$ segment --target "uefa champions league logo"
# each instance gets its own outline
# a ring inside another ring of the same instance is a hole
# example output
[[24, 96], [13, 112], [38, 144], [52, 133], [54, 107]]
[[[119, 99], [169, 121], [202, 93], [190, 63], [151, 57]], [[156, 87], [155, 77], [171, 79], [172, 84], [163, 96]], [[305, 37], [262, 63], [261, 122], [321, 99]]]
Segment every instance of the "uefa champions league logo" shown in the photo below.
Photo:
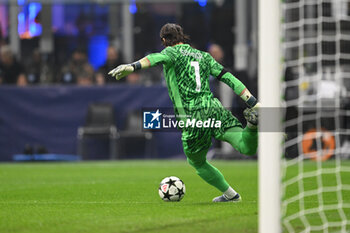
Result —
[[158, 111], [147, 111], [143, 112], [143, 128], [146, 129], [160, 129], [161, 127], [161, 117], [162, 113], [159, 112], [159, 109], [156, 110]]

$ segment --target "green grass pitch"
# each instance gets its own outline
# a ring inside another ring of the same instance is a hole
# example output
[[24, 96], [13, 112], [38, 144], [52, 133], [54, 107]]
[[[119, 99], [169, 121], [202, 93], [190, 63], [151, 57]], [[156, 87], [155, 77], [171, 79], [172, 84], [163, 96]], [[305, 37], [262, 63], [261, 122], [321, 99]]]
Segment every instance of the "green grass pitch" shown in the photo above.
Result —
[[[311, 232], [350, 232], [350, 160], [344, 160], [337, 164], [337, 160], [332, 159], [325, 162], [317, 162], [305, 160], [302, 164], [297, 163], [284, 170], [286, 181], [298, 177], [302, 170], [304, 175], [300, 182], [294, 182], [285, 187], [286, 199], [296, 197], [302, 192], [305, 196], [299, 200], [295, 200], [288, 204], [285, 209], [285, 216], [292, 216], [305, 210], [310, 211], [301, 218], [299, 214], [295, 219], [289, 221], [295, 232], [301, 232], [306, 229], [305, 224], [313, 227], [315, 229]], [[283, 229], [287, 232], [284, 224]]]
[[[219, 233], [234, 232], [257, 232], [258, 219], [257, 200], [257, 161], [214, 161], [213, 164], [222, 171], [229, 183], [242, 195], [243, 201], [239, 203], [211, 203], [212, 198], [221, 194], [217, 190], [205, 183], [184, 160], [165, 160], [159, 161], [147, 160], [145, 161], [121, 161], [62, 163], [8, 163], [0, 164], [0, 233], [33, 232], [37, 233], [70, 232], [94, 233], [143, 232], [158, 233], [181, 232], [215, 232]], [[157, 189], [160, 182], [164, 177], [172, 175], [180, 177], [186, 185], [186, 195], [181, 202], [164, 202], [159, 198]], [[323, 187], [336, 186], [336, 174], [328, 174], [321, 177]], [[323, 201], [325, 205], [337, 204], [337, 194], [333, 192], [324, 192]], [[303, 179], [304, 191], [317, 189], [317, 177]], [[318, 206], [320, 196], [305, 197], [304, 203], [307, 208], [313, 208]], [[330, 222], [337, 222], [341, 220], [338, 211], [326, 211], [325, 215]], [[310, 161], [304, 161], [304, 172], [312, 171], [317, 169], [317, 163]], [[318, 225], [323, 222], [317, 214], [306, 216], [311, 225]], [[297, 165], [288, 168], [285, 173], [287, 178], [295, 177], [299, 168]], [[299, 203], [295, 202], [288, 206], [287, 215], [299, 212]], [[294, 196], [298, 190], [298, 184], [289, 186], [286, 190], [288, 198]], [[341, 180], [343, 184], [350, 185], [350, 172], [341, 172]], [[342, 194], [343, 202], [350, 206], [350, 191], [343, 190]], [[303, 223], [299, 220], [292, 222], [297, 233], [304, 229]], [[322, 164], [322, 168], [331, 168], [335, 166], [335, 160], [331, 160]], [[350, 208], [344, 208], [344, 212], [349, 222], [350, 216]], [[341, 166], [350, 167], [350, 161], [343, 161]], [[340, 228], [329, 228], [330, 232], [339, 231]]]
[[[71, 163], [34, 163], [0, 164], [0, 232], [8, 233], [17, 232], [33, 232], [37, 233], [66, 232], [102, 233], [117, 232], [240, 232], [257, 232], [257, 162], [227, 161], [212, 162], [222, 171], [226, 178], [242, 195], [243, 203], [211, 203], [212, 198], [221, 194], [217, 190], [205, 183], [184, 160], [164, 161], [150, 161], [83, 162]], [[186, 184], [186, 195], [182, 201], [171, 203], [162, 201], [158, 195], [158, 185], [163, 178], [172, 175], [179, 176]]]

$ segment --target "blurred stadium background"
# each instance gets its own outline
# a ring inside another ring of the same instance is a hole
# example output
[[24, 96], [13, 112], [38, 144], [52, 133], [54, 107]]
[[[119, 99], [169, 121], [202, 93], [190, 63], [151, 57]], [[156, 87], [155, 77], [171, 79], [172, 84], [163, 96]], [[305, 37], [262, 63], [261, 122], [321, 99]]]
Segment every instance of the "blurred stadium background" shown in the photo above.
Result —
[[[158, 158], [183, 157], [179, 133], [156, 133], [143, 135], [141, 131], [142, 123], [138, 117], [143, 107], [172, 107], [166, 89], [161, 66], [133, 74], [118, 82], [106, 73], [118, 65], [139, 59], [151, 52], [157, 52], [162, 49], [159, 37], [160, 27], [168, 22], [176, 22], [182, 25], [191, 38], [192, 45], [199, 49], [210, 52], [216, 59], [234, 72], [254, 94], [257, 89], [257, 65], [256, 61], [257, 47], [257, 1], [126, 1], [0, 1], [0, 39], [2, 55], [0, 72], [1, 88], [1, 96], [0, 131], [2, 136], [0, 140], [0, 161], [12, 161], [15, 154], [47, 153], [61, 155], [74, 155], [85, 152], [84, 159], [108, 159], [112, 157], [127, 158]], [[88, 109], [92, 103], [109, 103], [113, 109], [113, 120], [106, 124], [115, 125], [118, 135], [111, 135], [111, 141], [117, 148], [110, 148], [107, 141], [87, 136], [81, 143], [82, 134], [90, 136], [95, 132], [78, 130], [82, 126], [93, 123], [87, 121]], [[235, 98], [230, 90], [213, 79], [212, 88], [216, 96], [220, 96], [225, 106], [236, 108], [244, 107], [239, 99]], [[223, 147], [224, 155], [233, 154], [231, 149]], [[16, 159], [26, 159], [17, 155]], [[238, 115], [241, 119], [241, 109]], [[215, 148], [222, 148], [220, 144]]]
[[[203, 223], [203, 219], [191, 218], [191, 212], [201, 215], [205, 208], [208, 217], [221, 232], [257, 232], [257, 169], [256, 156], [250, 157], [243, 156], [224, 143], [214, 141], [208, 159], [234, 160], [215, 163], [247, 193], [247, 202], [240, 208], [233, 210], [202, 205], [191, 206], [190, 202], [207, 202], [214, 193], [185, 197], [180, 206], [172, 206], [176, 217], [152, 196], [138, 196], [136, 205], [128, 192], [118, 194], [118, 199], [114, 195], [114, 187], [126, 189], [130, 188], [130, 193], [137, 193], [138, 189], [131, 185], [143, 176], [143, 189], [153, 193], [149, 180], [154, 185], [171, 171], [184, 178], [187, 186], [205, 189], [190, 168], [186, 167], [179, 132], [142, 131], [142, 113], [143, 109], [172, 108], [160, 66], [133, 74], [118, 82], [106, 73], [119, 64], [132, 62], [150, 53], [162, 51], [158, 32], [165, 23], [172, 22], [180, 24], [191, 38], [192, 46], [208, 52], [244, 83], [252, 93], [261, 97], [261, 90], [270, 91], [263, 84], [258, 88], [259, 28], [258, 7], [264, 8], [264, 1], [252, 0], [62, 0], [0, 0], [0, 163], [0, 170], [3, 174], [3, 205], [26, 202], [33, 205], [41, 191], [50, 195], [50, 188], [32, 191], [29, 187], [57, 181], [54, 199], [42, 197], [41, 202], [55, 204], [73, 203], [74, 207], [83, 203], [95, 204], [100, 203], [115, 204], [127, 210], [147, 209], [150, 219], [128, 217], [122, 224], [110, 223], [114, 219], [104, 219], [103, 214], [109, 207], [96, 214], [106, 226], [105, 231], [138, 232], [164, 232], [170, 227], [184, 231], [176, 222], [187, 222], [181, 216], [183, 207], [187, 209], [190, 221], [198, 222], [197, 227], [183, 232], [214, 232], [213, 228]], [[276, 70], [280, 70], [281, 101], [277, 95], [282, 111], [268, 110], [269, 114], [282, 112], [284, 141], [280, 149], [283, 154], [281, 178], [282, 202], [279, 207], [283, 221], [276, 220], [285, 232], [350, 232], [350, 226], [350, 170], [348, 160], [350, 156], [350, 67], [350, 0], [284, 0], [280, 6], [280, 34], [274, 34], [280, 41], [281, 57], [277, 57]], [[213, 94], [240, 119], [244, 122], [242, 115], [243, 104], [228, 87], [210, 78]], [[79, 160], [115, 160], [114, 162], [92, 163], [72, 163], [76, 170], [71, 170], [71, 163], [58, 164], [6, 163], [16, 161], [75, 161]], [[10, 214], [6, 210], [0, 214], [8, 218], [8, 223], [0, 225], [0, 229], [16, 232], [16, 220], [21, 209]], [[78, 191], [60, 196], [61, 188], [72, 183], [81, 187]], [[238, 219], [217, 220], [211, 211], [216, 211], [217, 216], [235, 215]], [[56, 232], [48, 225], [40, 230], [29, 226], [32, 232]], [[168, 213], [162, 216], [148, 206], [148, 202]], [[19, 194], [12, 188], [22, 184], [27, 193]], [[107, 193], [103, 198], [92, 194], [100, 188]], [[82, 216], [81, 225], [90, 224], [90, 216]], [[66, 230], [82, 230], [78, 227], [69, 228], [70, 220], [66, 219]], [[89, 194], [80, 201], [79, 191], [85, 191]], [[272, 25], [267, 25], [264, 33], [273, 33]], [[32, 221], [25, 218], [20, 225], [24, 227]], [[274, 127], [267, 123], [266, 131], [274, 131]], [[162, 162], [143, 161], [145, 159], [162, 159]], [[66, 172], [72, 172], [76, 177], [65, 177]], [[98, 223], [88, 230], [96, 232]], [[159, 169], [160, 177], [150, 172]], [[131, 204], [124, 207], [120, 198]], [[268, 59], [271, 54], [267, 53], [259, 56]], [[128, 161], [141, 158], [141, 163]], [[110, 187], [105, 187], [103, 181], [110, 182]], [[128, 174], [128, 167], [132, 167], [133, 174]], [[116, 183], [121, 176], [124, 184]], [[181, 163], [169, 159], [183, 159]], [[278, 162], [270, 167], [280, 167]], [[57, 174], [48, 173], [51, 168]], [[238, 172], [230, 171], [231, 166]], [[22, 178], [29, 183], [21, 183]], [[154, 222], [160, 218], [164, 222]]]

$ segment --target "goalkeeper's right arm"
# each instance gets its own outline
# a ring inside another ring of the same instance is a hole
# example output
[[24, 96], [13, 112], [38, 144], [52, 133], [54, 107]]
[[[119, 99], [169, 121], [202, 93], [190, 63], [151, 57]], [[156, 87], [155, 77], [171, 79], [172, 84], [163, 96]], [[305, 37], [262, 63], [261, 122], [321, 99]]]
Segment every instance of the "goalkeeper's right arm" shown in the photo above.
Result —
[[108, 74], [114, 77], [118, 80], [130, 74], [131, 73], [141, 69], [147, 69], [147, 68], [155, 66], [169, 61], [169, 58], [165, 55], [161, 53], [152, 53], [141, 59], [140, 60], [130, 64], [126, 64], [120, 65], [109, 72]]
[[141, 59], [140, 60], [130, 64], [124, 64], [120, 65], [109, 72], [108, 74], [114, 77], [118, 80], [130, 74], [131, 73], [141, 69], [146, 69], [150, 67], [151, 65], [151, 64], [147, 57], [145, 57]]

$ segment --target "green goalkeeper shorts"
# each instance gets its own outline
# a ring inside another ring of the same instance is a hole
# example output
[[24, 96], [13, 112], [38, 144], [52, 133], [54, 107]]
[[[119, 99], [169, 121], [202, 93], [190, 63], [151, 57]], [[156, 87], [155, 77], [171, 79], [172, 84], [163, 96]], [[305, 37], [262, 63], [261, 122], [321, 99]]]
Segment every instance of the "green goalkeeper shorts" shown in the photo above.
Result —
[[222, 106], [219, 100], [213, 97], [210, 104], [211, 107], [205, 108], [201, 107], [192, 112], [191, 119], [201, 120], [203, 122], [210, 120], [212, 123], [215, 119], [215, 122], [220, 121], [222, 126], [216, 128], [213, 123], [214, 127], [187, 127], [182, 130], [182, 140], [184, 151], [186, 155], [190, 155], [204, 150], [208, 150], [212, 143], [212, 138], [220, 138], [224, 134], [227, 129], [234, 127], [242, 127], [242, 126], [238, 119], [232, 115], [232, 113]]

